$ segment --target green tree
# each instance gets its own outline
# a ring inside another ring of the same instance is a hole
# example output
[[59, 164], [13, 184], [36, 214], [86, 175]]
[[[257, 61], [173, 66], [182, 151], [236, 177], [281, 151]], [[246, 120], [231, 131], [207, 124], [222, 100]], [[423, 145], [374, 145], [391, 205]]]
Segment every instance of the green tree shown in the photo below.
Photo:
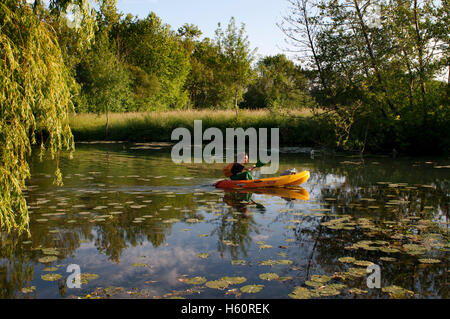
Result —
[[289, 60], [285, 55], [277, 55], [263, 58], [257, 65], [257, 72], [258, 76], [256, 81], [248, 87], [248, 89], [244, 96], [244, 100], [241, 104], [242, 107], [253, 108], [268, 108], [298, 109], [311, 106], [312, 100], [308, 92], [307, 82], [300, 67], [295, 65], [293, 61]]
[[189, 98], [191, 105], [195, 108], [220, 108], [228, 102], [223, 99], [223, 87], [221, 75], [224, 73], [224, 67], [218, 46], [208, 38], [206, 38], [200, 42], [196, 42], [190, 59], [191, 69], [189, 75], [186, 80], [185, 87], [189, 94]]
[[233, 16], [230, 20], [226, 30], [222, 30], [220, 22], [216, 31], [216, 41], [221, 57], [221, 63], [224, 67], [220, 77], [223, 90], [222, 92], [223, 100], [228, 101], [232, 101], [237, 115], [239, 108], [239, 104], [242, 100], [247, 86], [254, 80], [254, 72], [252, 68], [252, 63], [254, 59], [255, 50], [251, 50], [248, 37], [245, 33], [245, 25], [241, 24], [239, 30], [236, 24]]
[[118, 60], [114, 50], [110, 45], [107, 33], [104, 29], [103, 31], [96, 35], [96, 42], [87, 56], [80, 65], [78, 71], [78, 79], [82, 85], [81, 96], [82, 103], [79, 104], [79, 111], [87, 111], [105, 115], [106, 122], [105, 127], [105, 137], [108, 138], [109, 122], [109, 116], [110, 112], [120, 112], [127, 111], [130, 103], [131, 83], [129, 74], [127, 68], [122, 62]]
[[[23, 230], [27, 228], [29, 218], [25, 199], [21, 190], [25, 188], [25, 181], [30, 175], [27, 157], [31, 151], [31, 146], [36, 143], [37, 132], [40, 138], [41, 156], [48, 149], [52, 157], [58, 159], [58, 154], [61, 149], [74, 150], [73, 137], [68, 122], [69, 111], [71, 110], [71, 88], [73, 80], [64, 62], [62, 53], [54, 32], [45, 21], [41, 20], [47, 13], [39, 1], [35, 1], [31, 6], [25, 1], [7, 0], [0, 3], [0, 78], [1, 82], [0, 93], [0, 226], [8, 230], [15, 229]], [[57, 165], [56, 174], [56, 181], [61, 183], [61, 174]], [[55, 5], [59, 1], [52, 1]]]
[[181, 39], [175, 32], [171, 30], [169, 25], [163, 24], [161, 19], [152, 12], [144, 19], [126, 19], [121, 22], [121, 26], [116, 31], [120, 40], [120, 54], [125, 60], [125, 62], [146, 72], [149, 79], [154, 86], [153, 94], [149, 99], [144, 102], [148, 104], [148, 109], [163, 108], [182, 108], [187, 104], [188, 94], [184, 90], [184, 84], [190, 68], [189, 55], [184, 46]]

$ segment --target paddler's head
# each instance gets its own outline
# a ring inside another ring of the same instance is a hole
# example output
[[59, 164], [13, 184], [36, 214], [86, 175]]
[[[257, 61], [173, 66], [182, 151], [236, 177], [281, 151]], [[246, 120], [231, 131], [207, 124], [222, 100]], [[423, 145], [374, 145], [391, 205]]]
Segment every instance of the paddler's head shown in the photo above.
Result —
[[245, 152], [241, 153], [237, 156], [237, 158], [238, 163], [245, 164], [243, 163], [248, 163], [249, 159], [248, 154]]

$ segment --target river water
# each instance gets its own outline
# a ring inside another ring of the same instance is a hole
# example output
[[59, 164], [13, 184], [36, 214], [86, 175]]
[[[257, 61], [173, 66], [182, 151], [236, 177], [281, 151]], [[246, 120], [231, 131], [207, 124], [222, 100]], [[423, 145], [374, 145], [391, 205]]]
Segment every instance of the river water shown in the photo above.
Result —
[[[309, 170], [312, 176], [304, 185], [287, 190], [258, 190], [243, 192], [226, 192], [211, 185], [222, 177], [221, 164], [174, 164], [170, 157], [170, 148], [164, 145], [115, 143], [111, 144], [78, 144], [72, 160], [66, 154], [59, 160], [65, 186], [60, 187], [53, 184], [55, 163], [49, 160], [40, 161], [36, 153], [31, 160], [32, 177], [25, 192], [30, 212], [30, 236], [1, 233], [0, 270], [0, 298], [321, 298], [448, 298], [449, 276], [449, 212], [450, 160], [446, 158], [407, 158], [332, 156], [319, 154], [313, 158], [304, 154], [280, 154], [280, 172], [295, 167], [298, 171]], [[81, 273], [81, 286], [76, 287], [76, 271]]]

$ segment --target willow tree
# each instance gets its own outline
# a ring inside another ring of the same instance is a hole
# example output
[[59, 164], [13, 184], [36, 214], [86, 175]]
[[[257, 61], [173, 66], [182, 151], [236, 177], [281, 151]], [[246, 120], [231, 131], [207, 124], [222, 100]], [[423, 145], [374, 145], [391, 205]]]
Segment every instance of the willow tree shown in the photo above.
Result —
[[31, 6], [26, 1], [7, 0], [0, 3], [0, 162], [0, 227], [9, 231], [13, 229], [26, 230], [29, 219], [26, 202], [22, 193], [30, 173], [27, 157], [31, 154], [32, 145], [40, 144], [41, 160], [47, 150], [56, 161], [55, 181], [61, 185], [62, 179], [58, 164], [58, 155], [61, 150], [74, 151], [74, 140], [69, 125], [68, 116], [71, 109], [71, 88], [73, 81], [63, 60], [61, 50], [54, 32], [45, 21], [43, 15], [48, 14], [36, 0]]

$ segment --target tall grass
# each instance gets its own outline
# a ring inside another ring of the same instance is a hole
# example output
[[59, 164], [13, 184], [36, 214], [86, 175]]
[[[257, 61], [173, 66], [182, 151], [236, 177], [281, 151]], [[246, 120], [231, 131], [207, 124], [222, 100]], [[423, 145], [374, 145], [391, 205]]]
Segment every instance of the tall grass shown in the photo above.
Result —
[[[194, 126], [194, 120], [202, 120], [202, 130], [212, 127], [220, 128], [225, 135], [225, 129], [241, 127], [245, 129], [250, 127], [257, 128], [280, 128], [280, 142], [285, 145], [312, 145], [317, 143], [314, 139], [318, 137], [317, 126], [312, 123], [312, 113], [308, 110], [296, 111], [289, 116], [281, 116], [266, 110], [241, 110], [237, 118], [233, 110], [187, 110], [183, 111], [151, 112], [119, 113], [111, 113], [109, 119], [108, 140], [119, 141], [147, 142], [154, 141], [171, 141], [171, 132], [178, 127], [185, 127], [192, 131]], [[105, 127], [106, 120], [105, 115], [87, 114], [73, 114], [70, 119], [70, 125], [76, 141], [106, 140]]]

